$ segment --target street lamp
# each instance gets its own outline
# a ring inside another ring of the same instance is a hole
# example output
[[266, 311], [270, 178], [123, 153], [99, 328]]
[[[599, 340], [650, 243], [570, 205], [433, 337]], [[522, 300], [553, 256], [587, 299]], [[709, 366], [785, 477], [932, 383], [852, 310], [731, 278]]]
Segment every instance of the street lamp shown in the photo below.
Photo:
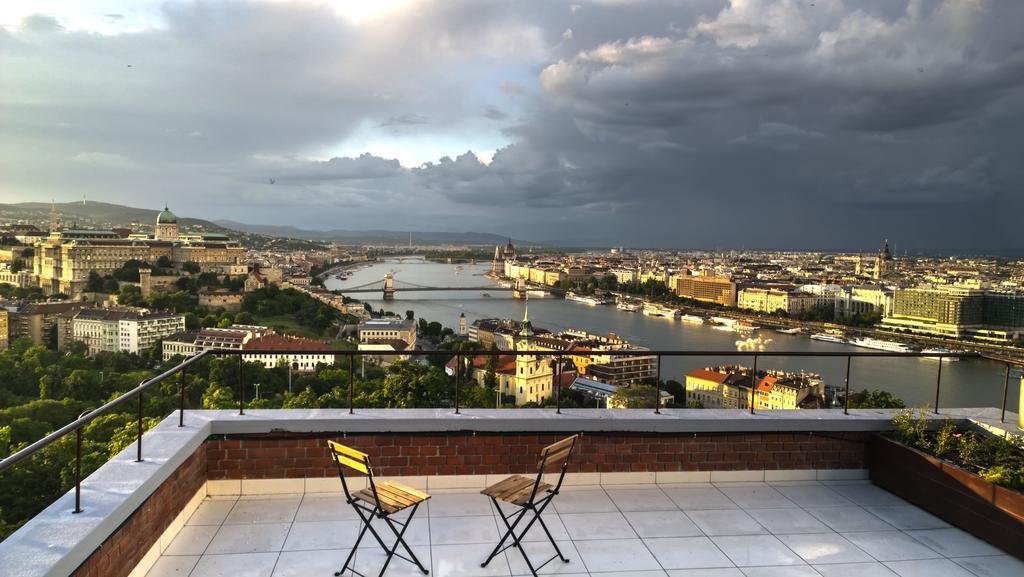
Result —
[[255, 389], [255, 400], [259, 400], [260, 399], [259, 388], [261, 386], [260, 383], [254, 383], [253, 385]]

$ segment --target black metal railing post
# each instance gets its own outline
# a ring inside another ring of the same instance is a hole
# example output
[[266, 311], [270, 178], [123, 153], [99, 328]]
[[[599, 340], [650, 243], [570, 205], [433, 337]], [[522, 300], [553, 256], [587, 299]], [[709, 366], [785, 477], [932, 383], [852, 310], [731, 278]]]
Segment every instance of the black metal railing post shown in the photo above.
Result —
[[750, 414], [755, 414], [755, 409], [757, 390], [757, 373], [758, 355], [753, 355], [753, 365], [751, 387], [750, 405], [749, 408]]
[[186, 377], [187, 367], [183, 367], [180, 372], [179, 393], [179, 427], [184, 427], [184, 422]]
[[354, 394], [354, 355], [349, 354], [349, 381], [348, 402], [349, 414], [354, 414], [353, 396]]
[[238, 383], [239, 405], [239, 415], [244, 415], [244, 399], [245, 395], [244, 391], [243, 370], [244, 360], [243, 362], [243, 357], [240, 353], [238, 356]]
[[463, 370], [461, 354], [457, 353], [455, 357], [456, 361], [455, 366], [456, 377], [455, 382], [455, 394], [454, 398], [455, 414], [460, 414], [460, 397], [461, 375]]
[[848, 416], [849, 404], [849, 400], [850, 394], [849, 389], [850, 375], [851, 363], [852, 357], [847, 355], [847, 360], [845, 377], [844, 384], [844, 414]]
[[656, 382], [655, 391], [655, 414], [660, 414], [660, 401], [662, 365], [662, 357], [659, 353], [657, 356]]
[[1003, 423], [1005, 422], [1005, 418], [1006, 408], [1008, 393], [1009, 382], [1011, 367], [1010, 363], [1006, 363], [1005, 375], [1003, 392], [1001, 406], [1001, 413], [1000, 422]]
[[938, 358], [938, 366], [936, 380], [935, 405], [933, 413], [937, 414], [939, 413], [940, 389], [942, 370], [943, 356], [939, 354]]
[[138, 396], [137, 419], [137, 455], [136, 462], [143, 462], [142, 453], [143, 420], [143, 398], [144, 394], [143, 391], [139, 391]]
[[562, 380], [562, 376], [563, 358], [561, 354], [557, 358], [557, 374], [555, 386], [556, 414], [561, 414], [560, 392]]
[[76, 432], [75, 471], [75, 507], [72, 513], [77, 514], [82, 512], [81, 503], [81, 457], [82, 445], [83, 427], [77, 427]]

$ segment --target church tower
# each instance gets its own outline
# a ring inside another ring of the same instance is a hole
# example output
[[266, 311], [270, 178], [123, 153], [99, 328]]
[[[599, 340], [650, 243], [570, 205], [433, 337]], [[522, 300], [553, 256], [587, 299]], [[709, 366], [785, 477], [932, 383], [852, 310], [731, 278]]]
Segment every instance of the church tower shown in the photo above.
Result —
[[893, 258], [890, 250], [888, 238], [886, 239], [883, 248], [878, 254], [875, 259], [875, 265], [873, 273], [874, 280], [881, 280], [888, 277], [891, 274], [893, 266]]
[[177, 220], [176, 216], [170, 211], [165, 203], [165, 209], [158, 214], [156, 221], [155, 228], [154, 239], [160, 241], [175, 241], [179, 240], [179, 234]]

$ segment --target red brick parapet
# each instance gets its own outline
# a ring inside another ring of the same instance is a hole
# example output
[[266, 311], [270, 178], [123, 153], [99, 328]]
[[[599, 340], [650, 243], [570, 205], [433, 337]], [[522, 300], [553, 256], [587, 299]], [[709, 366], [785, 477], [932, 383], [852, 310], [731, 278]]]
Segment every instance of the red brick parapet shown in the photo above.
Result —
[[[387, 434], [308, 434], [234, 435], [206, 441], [207, 477], [211, 480], [333, 477], [336, 470], [326, 450], [326, 439], [335, 439], [368, 453], [377, 475], [386, 476], [414, 476], [504, 474], [534, 472], [541, 448], [565, 436], [561, 434], [474, 433], [458, 432], [442, 434], [393, 433]], [[866, 433], [842, 433], [814, 434], [798, 433], [680, 434], [590, 433], [583, 435], [569, 472], [641, 472], [827, 469], [863, 469], [867, 467]]]
[[205, 446], [201, 446], [182, 463], [138, 509], [94, 551], [90, 557], [72, 574], [76, 577], [123, 577], [131, 573], [187, 504], [206, 483], [207, 453]]

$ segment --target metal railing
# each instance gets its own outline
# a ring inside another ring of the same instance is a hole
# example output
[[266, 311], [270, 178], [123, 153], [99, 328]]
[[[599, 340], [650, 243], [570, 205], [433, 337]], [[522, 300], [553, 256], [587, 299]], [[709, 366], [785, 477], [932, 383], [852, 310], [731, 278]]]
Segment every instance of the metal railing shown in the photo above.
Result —
[[657, 371], [654, 399], [654, 414], [661, 414], [661, 370], [663, 358], [694, 357], [751, 358], [753, 362], [749, 412], [755, 415], [757, 366], [760, 358], [789, 357], [846, 358], [843, 413], [849, 415], [850, 392], [850, 371], [853, 358], [929, 358], [938, 360], [935, 384], [935, 414], [939, 412], [943, 358], [982, 358], [1006, 364], [1000, 421], [1005, 422], [1011, 366], [1024, 367], [1024, 360], [992, 357], [975, 352], [860, 352], [760, 351], [755, 352], [728, 350], [724, 351], [620, 350], [612, 351], [565, 351], [533, 350], [503, 351], [498, 350], [464, 351], [437, 350], [433, 351], [387, 352], [350, 350], [331, 351], [298, 349], [268, 350], [230, 350], [208, 349], [186, 359], [179, 364], [141, 383], [136, 387], [94, 410], [82, 414], [79, 418], [16, 452], [0, 461], [0, 474], [72, 432], [76, 435], [75, 466], [75, 513], [81, 512], [81, 456], [83, 428], [97, 418], [110, 413], [133, 399], [137, 399], [137, 423], [136, 462], [143, 462], [143, 399], [147, 391], [178, 374], [179, 417], [178, 426], [183, 428], [186, 405], [186, 374], [189, 367], [208, 357], [238, 357], [238, 409], [240, 416], [245, 414], [244, 366], [246, 356], [273, 355], [287, 358], [305, 354], [321, 356], [327, 354], [336, 357], [336, 364], [344, 357], [348, 357], [348, 413], [354, 415], [355, 357], [399, 357], [414, 356], [455, 358], [454, 414], [461, 414], [460, 393], [462, 386], [463, 358], [514, 356], [552, 357], [552, 378], [556, 414], [561, 414], [561, 383], [565, 356], [656, 357]]

